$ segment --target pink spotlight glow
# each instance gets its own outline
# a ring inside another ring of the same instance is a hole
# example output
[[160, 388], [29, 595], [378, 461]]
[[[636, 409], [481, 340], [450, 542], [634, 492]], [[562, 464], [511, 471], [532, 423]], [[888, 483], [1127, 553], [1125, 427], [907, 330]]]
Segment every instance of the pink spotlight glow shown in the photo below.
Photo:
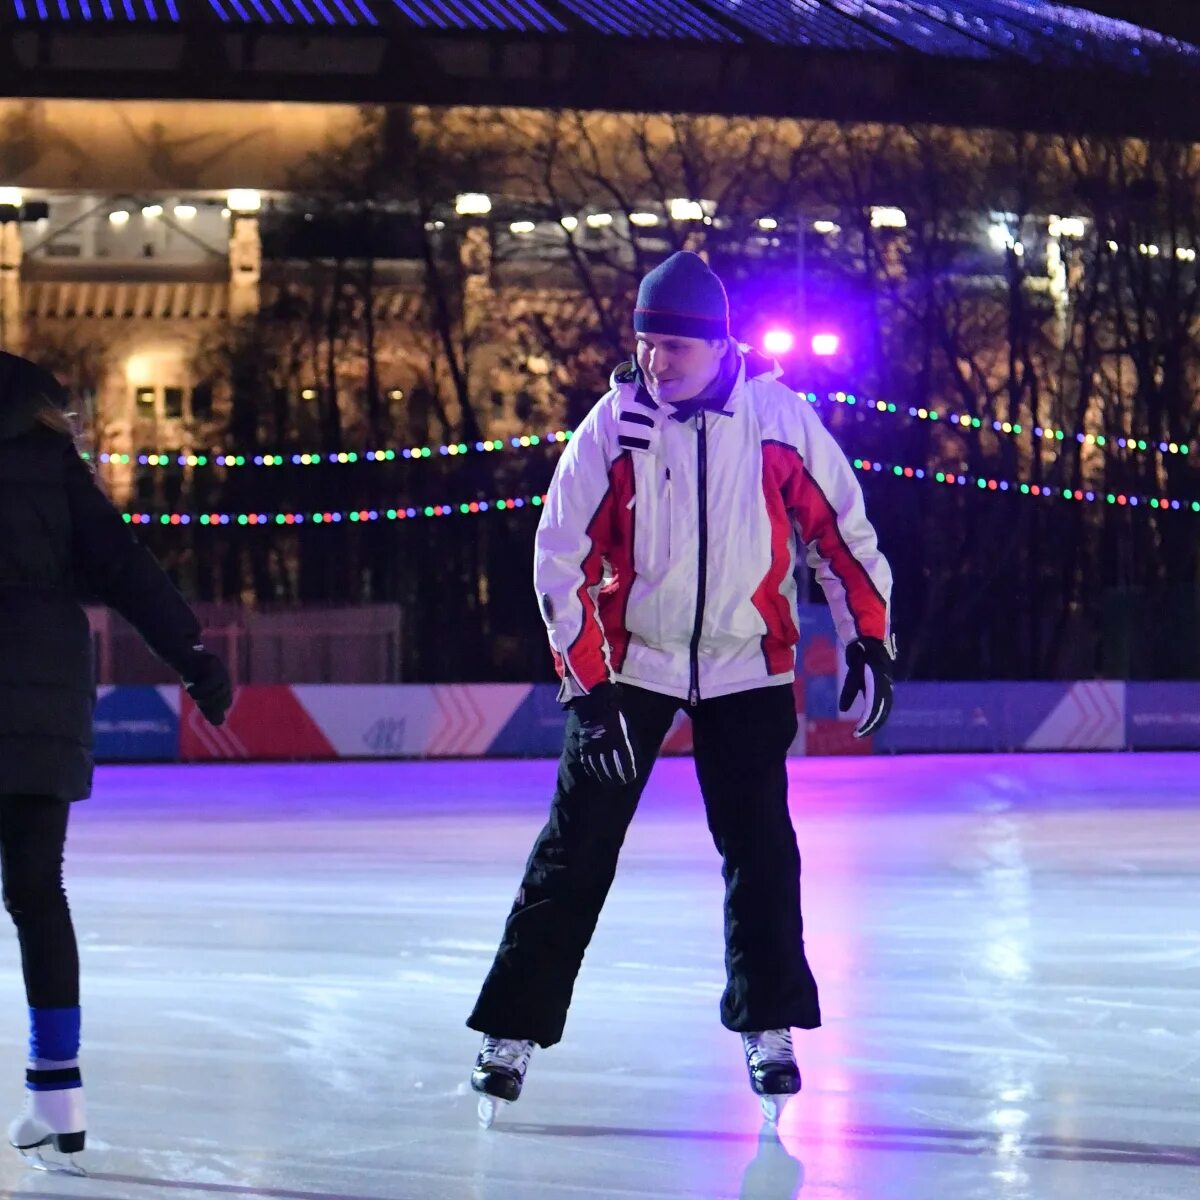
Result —
[[773, 355], [785, 355], [793, 349], [795, 340], [793, 334], [785, 329], [774, 328], [767, 331], [763, 338], [763, 348], [766, 353]]
[[815, 334], [812, 338], [812, 351], [814, 355], [821, 357], [829, 357], [837, 354], [840, 347], [840, 337], [835, 333], [824, 332]]

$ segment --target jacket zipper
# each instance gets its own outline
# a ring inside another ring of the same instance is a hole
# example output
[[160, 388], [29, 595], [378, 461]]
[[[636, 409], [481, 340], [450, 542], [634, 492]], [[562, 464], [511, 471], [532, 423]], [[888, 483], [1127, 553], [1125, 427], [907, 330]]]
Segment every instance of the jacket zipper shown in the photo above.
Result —
[[697, 416], [698, 428], [697, 452], [699, 541], [697, 587], [695, 618], [690, 647], [690, 684], [688, 700], [690, 706], [696, 706], [700, 700], [699, 677], [699, 651], [706, 597], [707, 567], [707, 444], [705, 411], [701, 409]]

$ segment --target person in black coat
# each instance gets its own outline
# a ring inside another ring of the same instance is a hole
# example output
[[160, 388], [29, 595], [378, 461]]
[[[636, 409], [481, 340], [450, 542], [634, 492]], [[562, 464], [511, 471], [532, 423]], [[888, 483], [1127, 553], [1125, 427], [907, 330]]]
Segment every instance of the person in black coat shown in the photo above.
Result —
[[0, 861], [4, 903], [17, 929], [30, 1016], [30, 1050], [25, 1111], [10, 1125], [10, 1142], [22, 1151], [48, 1144], [67, 1154], [84, 1148], [84, 1099], [78, 1064], [80, 1034], [79, 969], [76, 941], [61, 875], [70, 803], [90, 796], [93, 772], [92, 729], [95, 688], [90, 631], [80, 598], [93, 596], [114, 608], [133, 625], [153, 651], [180, 675], [201, 712], [214, 725], [222, 724], [233, 695], [223, 662], [203, 647], [198, 619], [155, 560], [136, 540], [74, 447], [66, 391], [52, 375], [24, 359], [0, 351]]

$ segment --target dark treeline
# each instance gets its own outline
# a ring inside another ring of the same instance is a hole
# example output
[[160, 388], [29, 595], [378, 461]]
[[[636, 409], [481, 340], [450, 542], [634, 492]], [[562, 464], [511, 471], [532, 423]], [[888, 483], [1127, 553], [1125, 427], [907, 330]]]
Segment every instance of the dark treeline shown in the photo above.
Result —
[[[1198, 353], [1196, 255], [1200, 245], [1200, 157], [1190, 145], [959, 130], [657, 116], [367, 109], [355, 140], [316, 154], [290, 200], [263, 214], [264, 281], [261, 311], [213, 337], [196, 369], [215, 391], [214, 420], [195, 440], [248, 454], [465, 442], [569, 427], [604, 389], [611, 366], [630, 350], [629, 306], [638, 277], [669, 251], [684, 246], [703, 251], [729, 284], [736, 328], [749, 341], [778, 321], [801, 337], [825, 327], [842, 335], [841, 353], [826, 361], [800, 353], [785, 360], [788, 382], [822, 397], [821, 411], [852, 457], [1013, 482], [1010, 492], [951, 487], [873, 472], [863, 483], [895, 575], [902, 674], [926, 678], [1193, 677], [1200, 669], [1196, 582], [1200, 487], [1194, 450]], [[407, 677], [417, 679], [522, 679], [546, 663], [529, 581], [533, 510], [363, 526], [149, 530], [148, 537], [195, 596], [267, 604], [384, 601], [403, 605]], [[555, 446], [379, 465], [144, 471], [134, 505], [147, 511], [352, 510], [529, 496], [544, 489], [558, 451]], [[896, 405], [895, 415], [823, 401], [830, 388]], [[1021, 494], [1018, 483], [1099, 495], [1097, 504]], [[1181, 511], [1105, 502], [1108, 494], [1184, 501]], [[453, 197], [467, 191], [491, 196], [490, 212], [458, 214]], [[909, 407], [939, 411], [939, 421], [908, 417]]]

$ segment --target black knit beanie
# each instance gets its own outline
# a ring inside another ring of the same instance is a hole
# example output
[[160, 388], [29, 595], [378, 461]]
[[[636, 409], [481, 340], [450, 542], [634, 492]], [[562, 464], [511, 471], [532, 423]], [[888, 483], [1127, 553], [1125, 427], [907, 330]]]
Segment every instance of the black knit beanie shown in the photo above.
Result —
[[715, 340], [729, 337], [729, 316], [727, 295], [720, 280], [698, 254], [680, 250], [645, 276], [639, 288], [633, 322], [635, 332], [666, 334]]

